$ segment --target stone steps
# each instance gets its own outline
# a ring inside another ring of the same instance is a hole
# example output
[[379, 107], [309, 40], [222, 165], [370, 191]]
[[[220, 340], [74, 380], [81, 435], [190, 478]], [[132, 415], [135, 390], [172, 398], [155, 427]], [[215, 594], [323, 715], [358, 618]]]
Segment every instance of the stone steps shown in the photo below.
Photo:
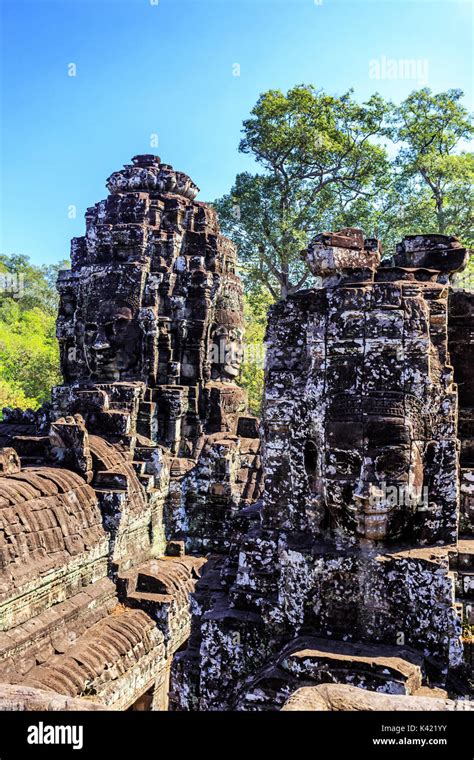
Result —
[[283, 656], [279, 663], [281, 668], [297, 678], [316, 682], [349, 683], [371, 690], [381, 690], [402, 694], [412, 694], [422, 687], [423, 669], [423, 658], [401, 648], [361, 644], [313, 638], [301, 641], [302, 648], [294, 650]]

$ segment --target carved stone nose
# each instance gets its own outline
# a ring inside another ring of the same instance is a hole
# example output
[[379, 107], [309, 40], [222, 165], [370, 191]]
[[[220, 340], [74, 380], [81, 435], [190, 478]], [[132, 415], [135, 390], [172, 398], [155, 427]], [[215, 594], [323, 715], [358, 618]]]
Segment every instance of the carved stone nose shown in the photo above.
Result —
[[374, 487], [374, 483], [367, 480], [361, 478], [357, 483], [356, 487], [353, 494], [355, 500], [363, 502], [369, 501], [372, 495]]
[[93, 345], [93, 349], [97, 351], [105, 350], [110, 348], [110, 344], [107, 340], [104, 334], [100, 331], [97, 335], [94, 341]]

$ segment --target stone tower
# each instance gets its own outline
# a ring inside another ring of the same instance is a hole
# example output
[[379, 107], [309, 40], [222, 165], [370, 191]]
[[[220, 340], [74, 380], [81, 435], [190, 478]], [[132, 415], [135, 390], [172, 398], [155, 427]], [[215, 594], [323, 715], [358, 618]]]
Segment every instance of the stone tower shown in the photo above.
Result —
[[236, 383], [242, 357], [243, 318], [241, 281], [235, 271], [236, 255], [233, 244], [220, 233], [214, 209], [195, 200], [198, 190], [190, 178], [150, 155], [138, 156], [108, 179], [109, 197], [86, 211], [86, 235], [71, 241], [71, 268], [58, 276], [60, 302], [57, 327], [64, 384], [53, 389], [51, 403], [36, 411], [5, 410], [0, 433], [0, 705], [58, 705], [78, 709], [76, 698], [87, 696], [106, 709], [166, 709], [170, 665], [174, 652], [185, 643], [190, 631], [190, 596], [209, 551], [226, 552], [235, 515], [261, 495], [258, 424], [247, 412], [246, 394]]
[[235, 383], [241, 361], [243, 328], [242, 284], [235, 270], [236, 254], [233, 244], [220, 233], [214, 209], [194, 200], [199, 190], [186, 174], [176, 172], [154, 155], [137, 156], [122, 171], [114, 172], [107, 182], [110, 196], [86, 211], [86, 235], [71, 241], [71, 270], [62, 272], [57, 285], [61, 296], [57, 330], [65, 385], [54, 390], [54, 406], [58, 413], [70, 412], [76, 406], [89, 422], [90, 431], [106, 429], [110, 437], [137, 434], [165, 446], [178, 455], [191, 457], [203, 433], [236, 432], [238, 416], [246, 411], [245, 394]]
[[[448, 347], [448, 301], [450, 276], [466, 264], [466, 252], [455, 239], [437, 235], [407, 237], [390, 260], [381, 261], [379, 242], [365, 239], [360, 230], [347, 229], [315, 237], [306, 254], [308, 264], [323, 286], [297, 293], [272, 307], [268, 324], [263, 439], [264, 496], [250, 517], [250, 528], [240, 533], [221, 573], [221, 584], [195, 589], [198, 600], [190, 648], [175, 658], [173, 692], [176, 709], [279, 709], [297, 689], [326, 683], [351, 685], [389, 694], [467, 695], [469, 689], [461, 622], [469, 622], [474, 539], [466, 505], [462, 541], [458, 540], [461, 472], [459, 463], [458, 398]], [[461, 328], [472, 315], [472, 295], [452, 299], [453, 340], [461, 341]], [[465, 380], [473, 374], [464, 361], [457, 374]], [[463, 446], [465, 465], [472, 463], [470, 441]], [[467, 496], [469, 473], [464, 472], [463, 479]]]

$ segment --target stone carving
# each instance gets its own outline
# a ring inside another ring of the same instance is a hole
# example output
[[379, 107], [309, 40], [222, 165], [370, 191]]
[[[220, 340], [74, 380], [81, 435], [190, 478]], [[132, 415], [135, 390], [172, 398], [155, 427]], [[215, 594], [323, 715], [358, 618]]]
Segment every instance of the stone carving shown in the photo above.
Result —
[[53, 389], [52, 403], [35, 412], [6, 409], [0, 428], [0, 592], [0, 679], [6, 686], [3, 708], [8, 710], [10, 696], [22, 709], [56, 700], [66, 709], [80, 709], [82, 696], [103, 709], [166, 709], [170, 665], [173, 654], [190, 634], [190, 597], [207, 557], [190, 556], [186, 551], [225, 551], [229, 545], [232, 520], [261, 493], [258, 425], [248, 414], [245, 393], [235, 382], [239, 373], [243, 330], [242, 285], [235, 271], [236, 255], [233, 245], [220, 234], [214, 210], [195, 199], [198, 189], [188, 177], [149, 155], [138, 157], [108, 180], [109, 197], [86, 211], [86, 235], [71, 241], [71, 270], [61, 272], [58, 281], [60, 300], [57, 327], [64, 384]]
[[167, 709], [169, 687], [172, 710], [189, 710], [338, 709], [393, 709], [430, 704], [441, 710], [468, 706], [470, 641], [461, 626], [472, 622], [473, 530], [472, 334], [473, 295], [450, 291], [450, 277], [463, 268], [467, 254], [456, 239], [437, 235], [407, 236], [391, 259], [381, 259], [380, 243], [354, 228], [315, 236], [305, 255], [321, 286], [296, 293], [273, 307], [268, 322], [265, 403], [259, 443], [259, 421], [248, 414], [245, 391], [237, 385], [243, 341], [242, 286], [236, 271], [236, 248], [220, 233], [214, 209], [195, 200], [198, 189], [188, 177], [146, 154], [108, 178], [109, 197], [87, 210], [85, 235], [71, 242], [71, 268], [58, 277], [60, 300], [57, 328], [64, 384], [53, 389], [51, 402], [36, 412], [6, 409], [0, 430], [0, 707], [79, 709], [86, 696], [92, 709]]
[[471, 292], [455, 290], [450, 294], [449, 305], [449, 321], [448, 325], [450, 354], [454, 370], [455, 378], [459, 388], [458, 399], [459, 418], [458, 433], [461, 445], [460, 459], [461, 475], [461, 494], [460, 535], [467, 537], [474, 533], [474, 380], [472, 367], [474, 366], [474, 299]]
[[[458, 542], [460, 479], [457, 415], [458, 393], [450, 360], [447, 329], [449, 277], [464, 266], [468, 256], [456, 239], [435, 235], [406, 237], [393, 258], [382, 260], [377, 240], [366, 240], [360, 230], [346, 229], [316, 236], [306, 252], [308, 264], [323, 286], [296, 293], [272, 308], [268, 322], [265, 402], [262, 427], [265, 488], [262, 502], [235, 538], [226, 561], [218, 569], [208, 563], [210, 578], [220, 575], [220, 583], [206, 583], [206, 569], [194, 593], [197, 603], [188, 652], [178, 654], [173, 665], [173, 709], [280, 709], [294, 690], [320, 682], [350, 684], [387, 693], [412, 695], [427, 687], [441, 689], [453, 696], [466, 697], [469, 687], [468, 641], [463, 649], [462, 626], [470, 614], [468, 585], [472, 580], [472, 527], [464, 520], [464, 540]], [[451, 299], [451, 314], [460, 314], [451, 337], [454, 351], [460, 357], [465, 325], [471, 313], [472, 294]], [[464, 464], [470, 464], [470, 427], [464, 427]], [[472, 372], [459, 357], [456, 375], [470, 378]]]
[[[235, 272], [236, 252], [232, 244], [219, 233], [215, 212], [204, 204], [192, 201], [198, 189], [185, 174], [177, 173], [154, 156], [137, 156], [123, 171], [114, 173], [107, 183], [112, 195], [86, 212], [86, 236], [73, 240], [71, 254], [72, 270], [61, 273], [58, 284], [61, 297], [57, 331], [66, 386], [56, 389], [54, 408], [60, 414], [70, 410], [73, 396], [91, 431], [101, 431], [106, 421], [112, 433], [135, 432], [166, 446], [179, 455], [192, 455], [199, 438], [207, 432], [236, 432], [237, 414], [245, 412], [245, 400], [234, 381], [239, 372], [243, 326], [242, 286]], [[219, 428], [213, 421], [215, 393], [224, 384], [226, 414], [219, 416]], [[132, 407], [126, 408], [127, 400], [118, 396], [126, 389], [114, 383], [130, 384], [128, 393], [135, 395]], [[129, 420], [112, 412], [119, 404], [129, 412]]]

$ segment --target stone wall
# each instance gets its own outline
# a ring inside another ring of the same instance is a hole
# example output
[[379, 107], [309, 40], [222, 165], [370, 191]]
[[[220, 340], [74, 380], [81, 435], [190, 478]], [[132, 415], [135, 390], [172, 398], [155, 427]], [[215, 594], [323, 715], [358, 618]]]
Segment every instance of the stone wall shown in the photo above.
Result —
[[[458, 398], [449, 351], [462, 356], [472, 297], [456, 295], [451, 301], [450, 343], [448, 347], [448, 301], [450, 277], [466, 264], [467, 254], [456, 239], [438, 235], [406, 237], [391, 259], [382, 260], [378, 241], [365, 239], [360, 230], [348, 229], [316, 236], [307, 252], [307, 262], [323, 286], [294, 294], [271, 308], [268, 325], [262, 456], [266, 488], [257, 515], [237, 537], [220, 571], [220, 585], [214, 580], [197, 586], [193, 631], [188, 650], [176, 656], [172, 672], [174, 709], [278, 709], [297, 688], [316, 683], [346, 683], [389, 693], [416, 694], [419, 688], [465, 697], [469, 692], [469, 641], [462, 638], [462, 625], [469, 613], [469, 590], [472, 579], [473, 535], [464, 517], [464, 541], [457, 542], [461, 489], [466, 480], [459, 463]], [[393, 656], [407, 673], [416, 661], [420, 676], [410, 686], [403, 676], [391, 677]], [[457, 379], [473, 374], [465, 360], [455, 361]], [[470, 448], [466, 428], [462, 428], [463, 463]], [[468, 388], [458, 396], [463, 404], [472, 398]]]
[[[232, 520], [261, 493], [258, 424], [248, 415], [245, 392], [235, 383], [241, 363], [243, 330], [242, 286], [236, 271], [236, 248], [220, 234], [214, 209], [195, 200], [198, 189], [187, 176], [149, 155], [139, 156], [108, 180], [109, 197], [86, 211], [86, 235], [71, 241], [71, 269], [59, 273], [58, 286], [60, 301], [57, 328], [64, 383], [52, 390], [52, 402], [36, 411], [5, 410], [0, 429], [0, 605], [0, 680], [7, 684], [71, 698], [86, 697], [109, 709], [166, 709], [171, 658], [190, 636], [190, 598], [209, 550], [225, 551], [230, 541]], [[24, 698], [24, 707], [37, 702]], [[236, 434], [243, 426], [247, 438]]]

